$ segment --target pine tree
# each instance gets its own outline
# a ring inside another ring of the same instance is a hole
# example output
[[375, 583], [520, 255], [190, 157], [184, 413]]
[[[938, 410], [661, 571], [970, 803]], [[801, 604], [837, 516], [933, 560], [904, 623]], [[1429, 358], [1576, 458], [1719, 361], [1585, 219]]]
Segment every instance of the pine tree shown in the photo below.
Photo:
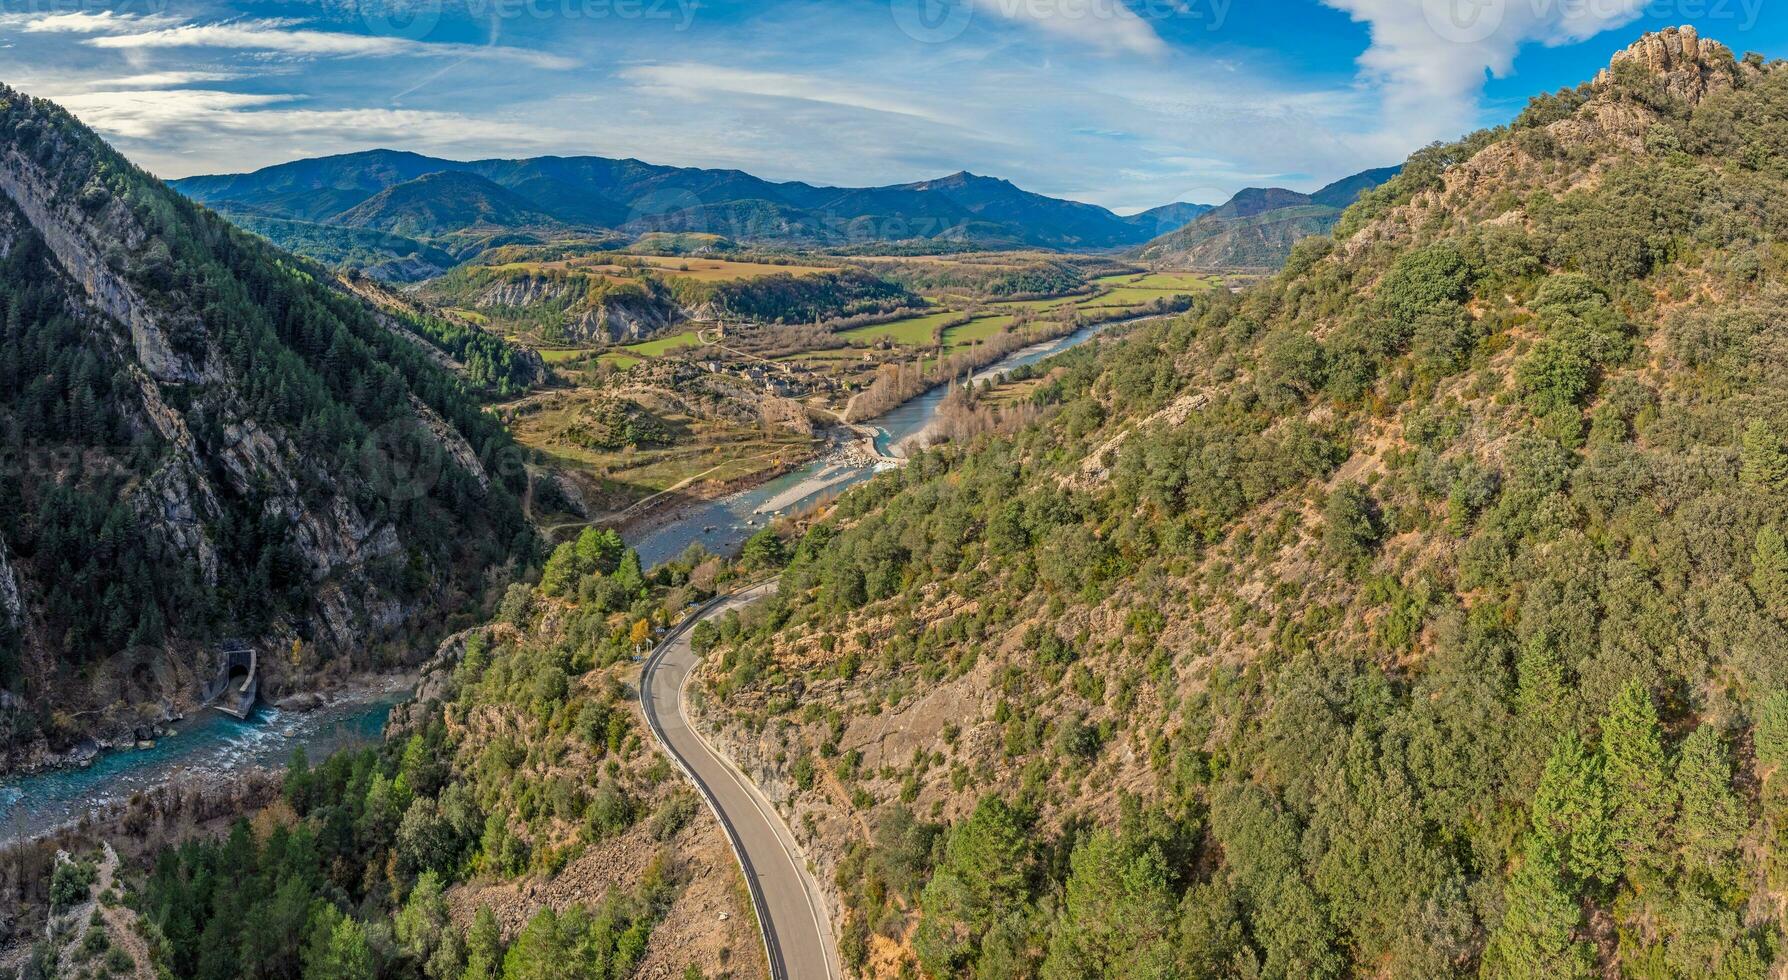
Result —
[[1746, 484], [1771, 493], [1778, 493], [1788, 490], [1788, 453], [1772, 427], [1762, 419], [1753, 419], [1742, 436], [1740, 479]]
[[618, 567], [614, 573], [614, 577], [623, 594], [627, 596], [629, 601], [638, 596], [645, 584], [639, 557], [636, 551], [627, 549]]
[[1756, 535], [1752, 559], [1751, 587], [1759, 602], [1773, 614], [1780, 617], [1788, 614], [1788, 544], [1779, 530], [1772, 526], [1764, 526]]
[[494, 980], [501, 975], [503, 950], [500, 931], [493, 912], [488, 906], [481, 906], [476, 913], [473, 923], [466, 936], [466, 965], [462, 980]]
[[1581, 883], [1611, 884], [1618, 876], [1621, 862], [1614, 848], [1609, 820], [1607, 795], [1602, 778], [1600, 760], [1586, 748], [1575, 732], [1568, 732], [1559, 739], [1546, 765], [1531, 807], [1533, 832], [1548, 850], [1558, 856], [1559, 864], [1568, 879]]
[[1640, 681], [1631, 680], [1614, 699], [1602, 721], [1603, 781], [1608, 792], [1609, 820], [1613, 842], [1622, 855], [1629, 873], [1641, 869], [1663, 870], [1669, 821], [1675, 805], [1674, 790], [1668, 778], [1658, 716], [1650, 693]]
[[1723, 880], [1730, 871], [1730, 863], [1745, 826], [1744, 814], [1731, 787], [1732, 766], [1727, 750], [1719, 733], [1711, 725], [1703, 724], [1686, 738], [1681, 747], [1676, 768], [1676, 781], [1681, 798], [1676, 830], [1685, 868], [1690, 873], [1705, 872]]
[[1582, 916], [1579, 903], [1560, 871], [1559, 857], [1539, 832], [1529, 836], [1525, 859], [1506, 885], [1504, 916], [1487, 943], [1481, 965], [1481, 976], [1487, 980], [1571, 980], [1593, 976], [1594, 956], [1591, 946], [1575, 937]]
[[574, 593], [579, 580], [578, 567], [574, 543], [566, 542], [557, 546], [547, 561], [543, 570], [540, 585], [541, 592], [550, 596], [562, 596]]
[[1765, 696], [1756, 707], [1754, 715], [1753, 741], [1757, 763], [1761, 766], [1779, 770], [1784, 764], [1788, 764], [1788, 691], [1774, 691]]

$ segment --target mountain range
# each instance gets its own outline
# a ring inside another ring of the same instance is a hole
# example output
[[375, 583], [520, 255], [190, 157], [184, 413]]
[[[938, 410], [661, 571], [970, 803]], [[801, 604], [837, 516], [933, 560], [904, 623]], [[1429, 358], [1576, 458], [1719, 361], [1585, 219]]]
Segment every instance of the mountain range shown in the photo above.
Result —
[[[798, 182], [771, 182], [737, 170], [681, 168], [597, 157], [558, 157], [460, 162], [393, 150], [372, 151], [289, 162], [245, 174], [190, 177], [172, 182], [175, 188], [278, 243], [332, 264], [353, 266], [390, 279], [426, 278], [490, 246], [602, 231], [629, 240], [651, 232], [697, 233], [737, 243], [839, 247], [901, 242], [1072, 250], [1119, 250], [1150, 246], [1215, 208], [1182, 201], [1124, 217], [1102, 207], [1031, 193], [1006, 180], [963, 172], [913, 183], [863, 188], [827, 187]], [[1381, 183], [1387, 171], [1371, 171], [1342, 180], [1312, 196], [1274, 188], [1270, 198], [1318, 209], [1281, 223], [1268, 238], [1288, 250], [1290, 237], [1322, 230], [1359, 189]], [[1272, 264], [1272, 255], [1248, 243], [1228, 250], [1255, 260], [1245, 264]], [[1229, 226], [1209, 228], [1206, 239]]]
[[1365, 171], [1336, 181], [1309, 195], [1281, 188], [1248, 188], [1239, 192], [1227, 203], [1198, 215], [1194, 219], [1143, 246], [1136, 255], [1145, 262], [1168, 267], [1198, 269], [1275, 269], [1282, 265], [1296, 241], [1311, 235], [1325, 234], [1335, 226], [1342, 212], [1364, 193], [1384, 183], [1401, 171], [1399, 166]]
[[679, 168], [597, 157], [557, 157], [459, 162], [388, 149], [283, 163], [247, 174], [192, 177], [172, 182], [179, 191], [234, 218], [246, 219], [276, 239], [299, 231], [287, 222], [393, 235], [450, 250], [485, 245], [492, 231], [526, 231], [542, 236], [607, 228], [630, 236], [663, 231], [708, 233], [739, 242], [833, 246], [915, 240], [1073, 250], [1116, 249], [1140, 245], [1210, 209], [1208, 205], [1177, 203], [1125, 217], [1101, 207], [1030, 193], [1005, 180], [962, 172], [916, 183], [864, 188], [823, 187], [799, 182], [770, 182], [737, 170]]

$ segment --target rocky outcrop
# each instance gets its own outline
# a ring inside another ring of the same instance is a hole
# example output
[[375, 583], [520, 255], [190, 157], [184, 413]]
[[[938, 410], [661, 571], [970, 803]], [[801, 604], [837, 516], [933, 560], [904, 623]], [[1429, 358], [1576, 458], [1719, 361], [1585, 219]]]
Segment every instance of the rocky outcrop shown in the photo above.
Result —
[[[293, 694], [317, 672], [366, 665], [368, 651], [405, 642], [408, 628], [426, 631], [411, 649], [422, 654], [446, 609], [486, 586], [468, 558], [500, 553], [520, 520], [513, 501], [488, 479], [472, 446], [451, 421], [473, 406], [444, 379], [452, 364], [429, 363], [384, 337], [370, 308], [349, 305], [327, 281], [295, 271], [286, 257], [195, 208], [121, 159], [65, 112], [0, 87], [0, 256], [10, 257], [7, 285], [31, 281], [30, 302], [55, 311], [6, 328], [78, 348], [81, 368], [107, 381], [82, 390], [103, 400], [103, 428], [26, 438], [22, 451], [48, 460], [7, 490], [24, 496], [0, 529], [23, 553], [0, 546], [0, 623], [19, 625], [16, 682], [8, 670], [6, 697], [56, 708], [55, 726], [34, 719], [0, 746], [0, 771], [62, 756], [84, 737], [106, 739], [147, 708], [194, 708], [224, 636], [239, 636], [259, 651], [274, 689]], [[433, 450], [420, 456], [471, 473], [481, 494], [442, 493], [438, 470], [398, 486], [366, 462], [359, 443], [389, 430]], [[125, 531], [109, 560], [33, 531], [46, 501], [85, 520], [95, 511]], [[332, 337], [355, 358], [325, 357], [295, 331], [287, 312], [298, 311], [310, 336]], [[0, 418], [41, 411], [0, 391]], [[204, 277], [228, 302], [203, 305], [190, 284]], [[62, 565], [80, 565], [84, 591], [63, 591]], [[318, 432], [340, 433], [353, 441], [317, 454]], [[301, 640], [305, 658], [285, 656]], [[32, 371], [63, 370], [32, 361]]]
[[4, 539], [0, 539], [0, 615], [8, 625], [16, 627], [23, 622], [24, 610], [15, 573], [8, 557], [7, 549]]
[[495, 282], [477, 297], [476, 306], [480, 309], [524, 310], [531, 307], [558, 306], [566, 308], [560, 326], [566, 340], [585, 343], [624, 343], [645, 339], [682, 321], [685, 315], [670, 305], [640, 300], [638, 296], [601, 294], [587, 300], [570, 280], [536, 275], [519, 275]]
[[[145, 247], [146, 233], [126, 216], [124, 203], [114, 198], [95, 221], [71, 204], [58, 203], [52, 181], [11, 148], [0, 154], [0, 191], [12, 200], [55, 255], [65, 272], [79, 283], [86, 295], [103, 314], [128, 327], [139, 364], [158, 381], [188, 382], [200, 380], [200, 367], [175, 349], [169, 325], [126, 280], [108, 265], [95, 243], [106, 242], [127, 252]], [[184, 326], [194, 330], [201, 329], [196, 322]]]
[[1726, 46], [1716, 41], [1701, 39], [1694, 27], [1685, 25], [1645, 35], [1626, 49], [1615, 54], [1609, 67], [1599, 72], [1593, 85], [1597, 90], [1608, 91], [1626, 66], [1633, 66], [1662, 80], [1665, 90], [1674, 97], [1690, 105], [1695, 105], [1714, 92], [1732, 89], [1742, 78], [1743, 69]]
[[447, 457], [462, 470], [473, 477], [481, 493], [489, 491], [489, 477], [475, 450], [466, 439], [445, 420], [419, 399], [411, 395], [412, 407], [420, 423], [427, 429], [435, 443], [442, 447]]

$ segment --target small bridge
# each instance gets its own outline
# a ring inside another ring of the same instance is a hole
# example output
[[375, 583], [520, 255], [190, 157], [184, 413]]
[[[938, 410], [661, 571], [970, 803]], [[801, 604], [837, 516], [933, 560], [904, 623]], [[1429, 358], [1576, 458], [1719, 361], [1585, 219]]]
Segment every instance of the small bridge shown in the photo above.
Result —
[[207, 698], [219, 710], [236, 718], [245, 719], [251, 714], [258, 696], [258, 655], [256, 650], [245, 641], [234, 639], [221, 642], [218, 649], [223, 656], [216, 679], [207, 688]]

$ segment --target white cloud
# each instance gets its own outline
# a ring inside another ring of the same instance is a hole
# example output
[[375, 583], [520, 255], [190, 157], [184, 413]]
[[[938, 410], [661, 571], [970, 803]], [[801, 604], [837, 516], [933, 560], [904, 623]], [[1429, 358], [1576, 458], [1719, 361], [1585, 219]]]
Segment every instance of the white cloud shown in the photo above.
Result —
[[318, 31], [297, 26], [300, 22], [288, 19], [261, 19], [202, 24], [188, 24], [135, 33], [106, 35], [89, 39], [86, 43], [96, 48], [131, 51], [189, 47], [268, 51], [307, 56], [330, 57], [379, 57], [412, 56], [455, 57], [511, 61], [542, 69], [561, 70], [578, 66], [575, 61], [539, 51], [501, 46], [422, 42], [401, 37]]
[[1370, 26], [1371, 45], [1358, 61], [1365, 81], [1383, 90], [1388, 128], [1406, 135], [1419, 130], [1421, 139], [1455, 137], [1475, 125], [1477, 104], [1487, 72], [1501, 78], [1509, 72], [1520, 49], [1531, 42], [1553, 46], [1578, 42], [1638, 18], [1646, 0], [1321, 0]]
[[215, 121], [233, 117], [245, 110], [292, 102], [297, 96], [278, 94], [246, 94], [209, 90], [121, 90], [66, 93], [50, 93], [50, 97], [90, 126], [106, 134], [127, 139], [150, 139], [163, 133], [171, 126], [185, 124], [202, 117]]
[[171, 88], [204, 83], [211, 83], [235, 80], [243, 77], [240, 73], [223, 71], [162, 71], [110, 78], [100, 78], [80, 83], [78, 87], [83, 91], [116, 91]]
[[59, 34], [99, 34], [133, 32], [170, 26], [180, 23], [179, 19], [162, 15], [107, 11], [92, 12], [40, 13], [17, 13], [0, 15], [0, 26], [16, 28], [26, 33]]
[[489, 155], [493, 144], [515, 149], [518, 155], [562, 149], [574, 136], [538, 123], [515, 123], [448, 112], [398, 109], [318, 109], [298, 106], [306, 97], [292, 94], [247, 94], [197, 89], [52, 93], [48, 95], [107, 138], [118, 141], [135, 162], [169, 178], [197, 172], [246, 170], [303, 157], [387, 147], [469, 158]]
[[1157, 56], [1167, 53], [1167, 46], [1151, 24], [1135, 12], [1121, 0], [975, 0], [975, 9], [1035, 28], [1058, 37], [1083, 43], [1111, 54], [1125, 53]]
[[643, 93], [657, 97], [690, 98], [714, 95], [741, 95], [801, 101], [914, 118], [945, 125], [957, 125], [947, 115], [921, 105], [908, 94], [895, 97], [864, 87], [821, 76], [739, 69], [706, 64], [681, 63], [639, 66], [621, 70], [619, 76], [637, 84]]

